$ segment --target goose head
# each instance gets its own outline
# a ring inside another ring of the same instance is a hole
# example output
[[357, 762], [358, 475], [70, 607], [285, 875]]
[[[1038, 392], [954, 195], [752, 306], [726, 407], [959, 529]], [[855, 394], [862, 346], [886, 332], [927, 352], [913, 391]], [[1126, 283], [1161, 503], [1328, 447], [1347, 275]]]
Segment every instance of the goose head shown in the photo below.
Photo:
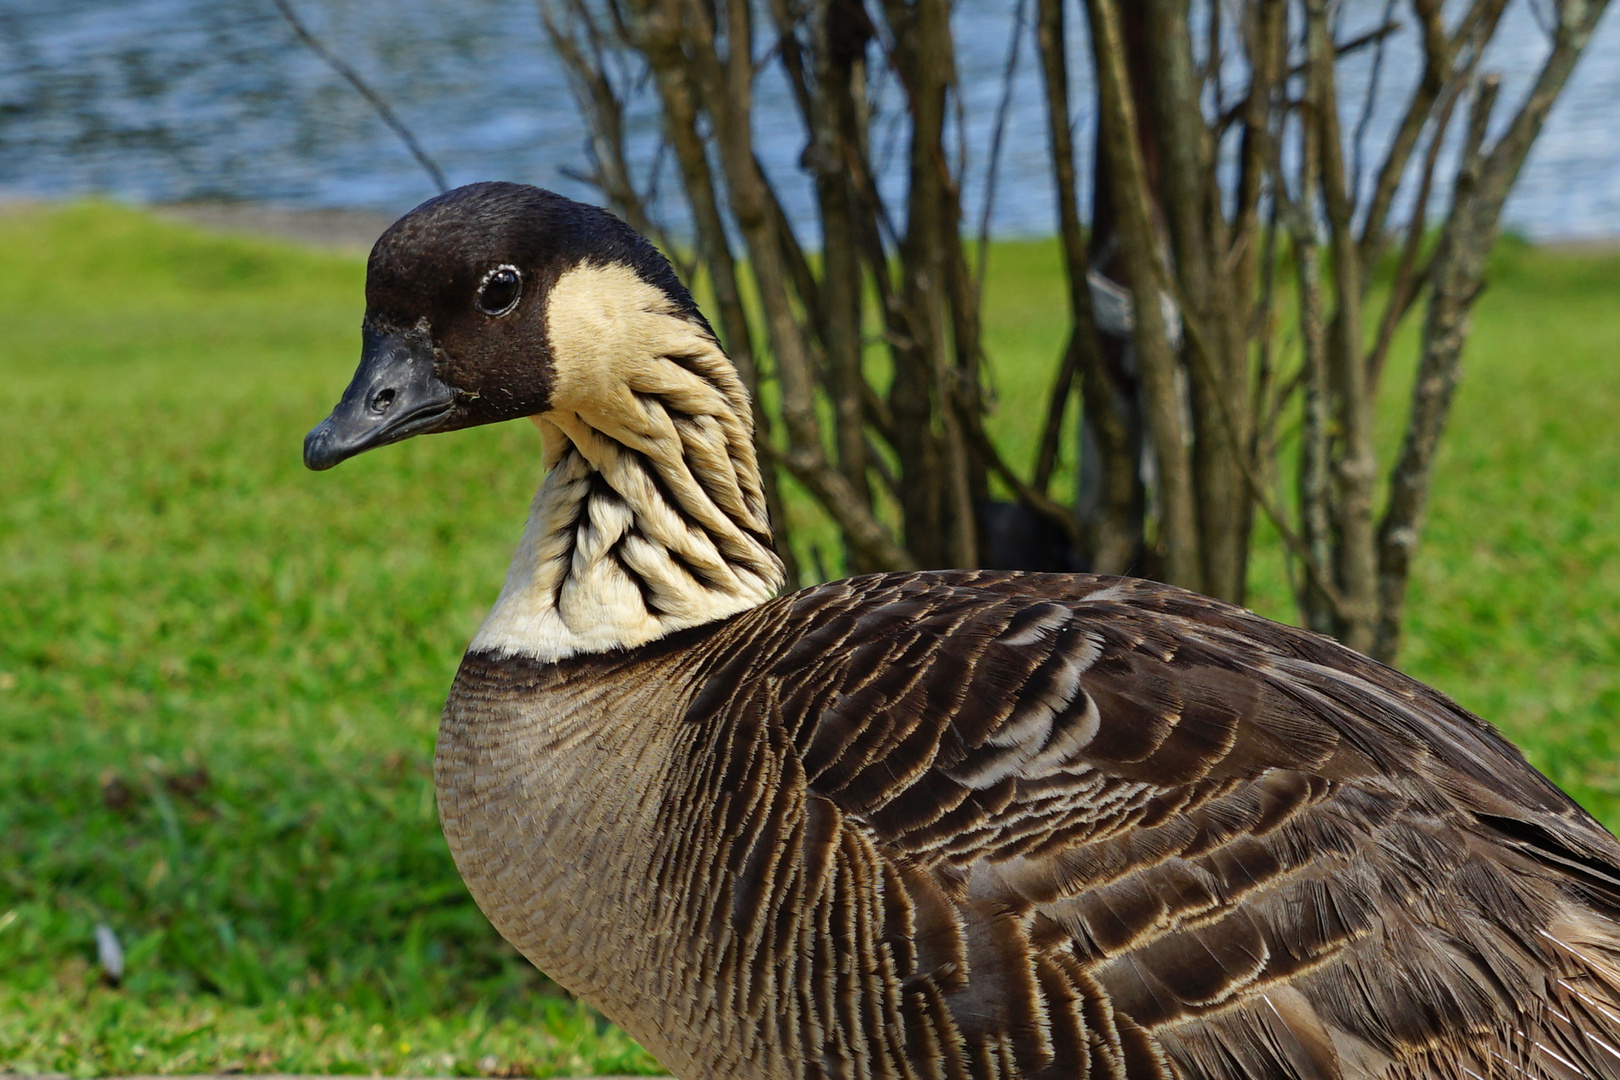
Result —
[[339, 404], [304, 440], [305, 464], [320, 471], [371, 448], [416, 436], [528, 416], [541, 431], [547, 471], [499, 597], [473, 647], [545, 660], [640, 645], [680, 629], [714, 622], [767, 600], [782, 584], [754, 445], [750, 402], [736, 371], [667, 261], [634, 230], [608, 213], [535, 187], [487, 182], [457, 189], [419, 206], [382, 234], [369, 259], [361, 362]]
[[638, 233], [610, 213], [536, 187], [490, 181], [461, 187], [421, 204], [387, 229], [374, 246], [368, 263], [361, 361], [338, 405], [304, 440], [304, 463], [313, 470], [325, 470], [364, 451], [423, 434], [589, 407], [591, 402], [612, 399], [616, 360], [645, 353], [636, 338], [647, 338], [647, 315], [713, 339], [713, 333], [665, 258]]

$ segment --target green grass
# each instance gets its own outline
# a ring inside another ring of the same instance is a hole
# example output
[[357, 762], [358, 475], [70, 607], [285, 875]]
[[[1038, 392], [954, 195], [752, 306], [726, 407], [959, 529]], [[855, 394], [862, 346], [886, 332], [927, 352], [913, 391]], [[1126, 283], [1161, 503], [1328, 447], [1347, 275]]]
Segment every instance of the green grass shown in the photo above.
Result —
[[[0, 1009], [0, 1068], [94, 1073], [183, 1069], [535, 1073], [655, 1070], [652, 1060], [564, 1000], [494, 935], [463, 890], [438, 832], [428, 771], [438, 708], [463, 646], [497, 585], [540, 470], [533, 434], [514, 427], [416, 445], [318, 477], [301, 468], [301, 434], [330, 407], [352, 366], [363, 274], [359, 262], [199, 233], [110, 206], [0, 218], [0, 368], [9, 404], [0, 449]], [[122, 990], [96, 989], [91, 931], [101, 921], [118, 933], [129, 957]]]
[[[497, 589], [540, 472], [538, 441], [526, 424], [416, 440], [314, 476], [300, 466], [301, 436], [335, 401], [356, 360], [363, 271], [357, 260], [198, 232], [113, 206], [81, 205], [0, 216], [0, 382], [7, 396], [0, 455], [0, 1070], [93, 1074], [219, 1070], [490, 1075], [655, 1071], [649, 1057], [537, 975], [494, 935], [462, 889], [436, 827], [428, 767], [438, 709], [463, 647]], [[1555, 255], [1506, 244], [1480, 310], [1414, 587], [1406, 667], [1496, 722], [1608, 823], [1620, 822], [1620, 538], [1620, 259]], [[998, 244], [986, 318], [1000, 404], [992, 428], [1028, 443], [1030, 411], [1061, 345], [1061, 285], [1051, 244]], [[115, 930], [129, 958], [122, 987], [103, 986], [93, 960], [96, 923]], [[1277, 558], [1256, 559], [1255, 605], [1290, 616]]]

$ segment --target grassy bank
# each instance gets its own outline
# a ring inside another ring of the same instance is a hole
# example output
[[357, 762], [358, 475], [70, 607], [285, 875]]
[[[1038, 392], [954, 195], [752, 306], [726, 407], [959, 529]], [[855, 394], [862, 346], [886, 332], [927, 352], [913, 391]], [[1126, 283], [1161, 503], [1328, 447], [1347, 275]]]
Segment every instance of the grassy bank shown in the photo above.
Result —
[[[654, 1070], [650, 1058], [550, 987], [496, 938], [461, 888], [435, 825], [428, 765], [438, 708], [462, 648], [497, 588], [539, 473], [538, 441], [524, 424], [409, 442], [315, 477], [299, 464], [301, 436], [333, 403], [355, 362], [362, 277], [359, 261], [198, 232], [114, 207], [85, 206], [0, 218], [0, 372], [9, 400], [0, 463], [0, 1070], [96, 1073], [212, 1070], [529, 1074]], [[1620, 433], [1620, 260], [1507, 247], [1480, 311], [1414, 591], [1406, 667], [1499, 724], [1608, 823], [1620, 823], [1620, 617]], [[1021, 429], [1062, 337], [1055, 252], [1046, 244], [1002, 244], [994, 253], [986, 329], [999, 365], [1000, 427]], [[96, 923], [115, 930], [128, 956], [123, 986], [105, 987], [94, 964]], [[1255, 601], [1266, 613], [1289, 616], [1277, 560], [1257, 559]]]

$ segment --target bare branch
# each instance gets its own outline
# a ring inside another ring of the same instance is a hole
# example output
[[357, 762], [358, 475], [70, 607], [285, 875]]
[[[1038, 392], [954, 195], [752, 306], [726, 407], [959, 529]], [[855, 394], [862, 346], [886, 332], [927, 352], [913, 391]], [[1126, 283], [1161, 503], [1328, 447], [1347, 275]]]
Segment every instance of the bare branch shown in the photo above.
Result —
[[[1381, 25], [1334, 46], [1335, 57], [1340, 59], [1358, 52], [1371, 45], [1377, 45], [1403, 28], [1399, 21], [1388, 21]], [[1254, 97], [1263, 103], [1269, 100], [1264, 94], [1256, 95], [1252, 91], [1245, 93], [1244, 97], [1228, 108], [1217, 100], [1215, 130], [1223, 133], [1245, 113]], [[1287, 78], [1292, 79], [1303, 76], [1309, 68], [1309, 62], [1299, 62], [1287, 69]], [[1251, 52], [1251, 61], [1258, 54], [1257, 50]], [[1258, 3], [1269, 3], [1271, 0], [1257, 0]]]
[[[971, 565], [978, 562], [967, 443], [961, 437], [950, 401], [957, 388], [949, 352], [952, 315], [946, 300], [962, 298], [959, 283], [953, 281], [952, 245], [960, 252], [960, 209], [952, 189], [944, 140], [949, 92], [956, 76], [946, 6], [884, 0], [885, 16], [892, 35], [888, 58], [908, 97], [911, 129], [906, 224], [899, 252], [907, 271], [901, 281], [895, 315], [912, 347], [896, 351], [890, 402], [898, 423], [896, 448], [904, 481], [900, 499], [907, 528], [907, 546], [924, 561], [935, 565]], [[931, 425], [937, 420], [943, 430], [936, 434]]]
[[[808, 104], [807, 121], [812, 139], [802, 162], [815, 176], [823, 243], [820, 335], [826, 359], [826, 390], [831, 401], [838, 466], [859, 499], [869, 504], [868, 468], [885, 465], [881, 456], [871, 452], [865, 430], [866, 401], [877, 399], [862, 371], [864, 308], [858, 197], [845, 162], [862, 157], [858, 134], [860, 121], [854, 103], [864, 68], [864, 56], [871, 29], [862, 12], [831, 0], [819, 0], [812, 9], [811, 24], [815, 80]], [[852, 562], [852, 570], [874, 569], [858, 556]], [[790, 32], [779, 22], [779, 33]]]
[[842, 535], [851, 548], [872, 564], [891, 570], [911, 570], [919, 565], [909, 552], [898, 546], [864, 504], [857, 500], [855, 492], [844, 477], [828, 465], [824, 457], [815, 450], [801, 444], [792, 446], [785, 452], [769, 451], [798, 481], [806, 487], [839, 527]]
[[[634, 23], [634, 41], [652, 67], [664, 108], [665, 132], [673, 147], [695, 226], [698, 254], [708, 270], [718, 310], [721, 334], [752, 399], [758, 447], [771, 447], [772, 423], [761, 402], [760, 379], [748, 317], [742, 301], [737, 274], [704, 141], [698, 130], [698, 106], [678, 37], [678, 15], [673, 21], [668, 12], [644, 13]], [[787, 531], [787, 522], [775, 469], [763, 470], [765, 492], [780, 554], [786, 565], [789, 582], [798, 580], [799, 570]], [[632, 30], [620, 20], [624, 34]]]
[[1300, 273], [1300, 312], [1301, 336], [1304, 344], [1303, 429], [1298, 488], [1304, 548], [1302, 558], [1314, 589], [1301, 598], [1301, 608], [1310, 627], [1323, 634], [1335, 631], [1339, 606], [1331, 603], [1319, 583], [1325, 567], [1332, 564], [1331, 491], [1329, 432], [1330, 391], [1327, 368], [1325, 331], [1317, 248], [1314, 242], [1300, 242], [1296, 236], [1296, 252]]
[[567, 71], [578, 107], [586, 115], [591, 136], [591, 153], [598, 171], [588, 178], [636, 230], [649, 235], [655, 228], [631, 179], [624, 150], [622, 101], [607, 75], [600, 39], [591, 15], [578, 0], [564, 0], [570, 27], [582, 29], [588, 38], [589, 56], [571, 31], [564, 26], [553, 9], [553, 0], [539, 0], [538, 7], [542, 25], [552, 46]]
[[1099, 95], [1099, 122], [1119, 209], [1121, 249], [1135, 300], [1135, 344], [1147, 406], [1147, 417], [1159, 466], [1159, 480], [1164, 511], [1165, 577], [1169, 582], [1196, 589], [1203, 583], [1197, 547], [1197, 521], [1180, 399], [1176, 386], [1174, 358], [1158, 297], [1164, 277], [1158, 269], [1145, 166], [1137, 139], [1136, 108], [1124, 62], [1124, 44], [1115, 0], [1088, 0]]
[[756, 154], [755, 170], [759, 178], [768, 218], [768, 227], [776, 234], [788, 275], [812, 325], [820, 325], [824, 320], [821, 290], [807, 256], [794, 231], [774, 186]]
[[[1364, 159], [1367, 138], [1375, 110], [1380, 88], [1388, 34], [1374, 30], [1376, 46], [1369, 74], [1368, 84], [1361, 111], [1353, 136], [1353, 164], [1350, 173], [1354, 187], [1350, 194], [1352, 211], [1359, 205], [1361, 197], [1360, 181], [1364, 175]], [[1393, 20], [1394, 10], [1399, 0], [1387, 0], [1379, 30], [1400, 25]]]
[[[1239, 455], [1234, 458], [1238, 464], [1250, 496], [1266, 515], [1285, 544], [1300, 562], [1311, 582], [1335, 614], [1342, 616], [1347, 604], [1345, 597], [1333, 581], [1327, 570], [1329, 563], [1289, 526], [1285, 515], [1276, 503], [1254, 465], [1247, 456]], [[1217, 414], [1224, 428], [1224, 438], [1233, 443], [1240, 443], [1242, 436], [1237, 420], [1225, 406], [1225, 399], [1219, 399]], [[1196, 362], [1207, 363], [1206, 353], [1195, 351]]]
[[1377, 467], [1372, 440], [1373, 409], [1361, 353], [1361, 304], [1363, 267], [1351, 226], [1350, 183], [1345, 166], [1333, 72], [1333, 56], [1327, 25], [1327, 0], [1306, 0], [1307, 48], [1311, 63], [1308, 96], [1313, 114], [1305, 118], [1320, 129], [1320, 183], [1329, 229], [1336, 304], [1327, 354], [1337, 426], [1334, 461], [1335, 497], [1333, 504], [1337, 541], [1336, 578], [1343, 596], [1336, 634], [1350, 647], [1366, 653], [1373, 648], [1376, 613], [1377, 559], [1372, 506]]
[[1069, 510], [1026, 482], [1006, 463], [984, 429], [977, 415], [966, 411], [962, 412], [962, 425], [980, 453], [984, 455], [991, 468], [1012, 489], [1018, 500], [1058, 528], [1069, 542], [1077, 548], [1084, 546], [1084, 538], [1080, 526]]
[[[1070, 116], [1064, 8], [1063, 0], [1039, 0], [1037, 23], [1037, 46], [1040, 57], [1047, 109], [1048, 141], [1053, 163], [1060, 233], [1071, 321], [1070, 334], [1048, 399], [1047, 418], [1038, 450], [1032, 487], [1046, 493], [1056, 463], [1062, 420], [1078, 374], [1087, 372], [1103, 378], [1090, 297], [1088, 263], [1079, 211]], [[1100, 414], [1092, 421], [1111, 425], [1121, 447], [1128, 441], [1113, 410], [1113, 394], [1087, 395], [1090, 408]], [[1099, 467], [1129, 470], [1134, 487], [1135, 462], [1128, 452], [1118, 457], [1107, 454]]]
[[1201, 108], [1203, 86], [1194, 56], [1188, 4], [1163, 2], [1143, 5], [1147, 47], [1140, 61], [1152, 64], [1145, 97], [1151, 111], [1160, 208], [1174, 259], [1165, 286], [1175, 292], [1186, 333], [1180, 350], [1191, 409], [1191, 432], [1197, 448], [1191, 456], [1203, 590], [1238, 603], [1243, 598], [1252, 510], [1242, 474], [1248, 449], [1248, 396], [1243, 319], [1230, 319], [1235, 296], [1240, 310], [1252, 289], [1252, 261], [1238, 256], [1235, 268], [1228, 245], [1230, 229], [1216, 165], [1216, 137]]
[[[1259, 212], [1268, 174], [1272, 174], [1277, 152], [1272, 124], [1281, 122], [1274, 101], [1284, 86], [1282, 72], [1286, 58], [1287, 9], [1285, 0], [1260, 0], [1253, 8], [1248, 35], [1250, 84], [1243, 106], [1244, 129], [1240, 150], [1240, 168], [1237, 186], [1237, 209], [1232, 223], [1225, 270], [1238, 280], [1233, 294], [1241, 304], [1249, 296], [1255, 276], [1256, 247], [1254, 238], [1259, 227]], [[1271, 233], [1275, 236], [1275, 197], [1272, 201], [1273, 219]]]
[[[1386, 39], [1402, 30], [1402, 24], [1389, 16], [1391, 11], [1387, 10], [1379, 25], [1353, 38], [1338, 43], [1334, 46], [1335, 56], [1340, 59], [1360, 51], [1371, 45], [1382, 46]], [[1390, 9], [1395, 5], [1391, 2]]]
[[372, 107], [387, 126], [399, 137], [413, 157], [429, 176], [439, 193], [448, 192], [449, 186], [440, 168], [428, 155], [413, 134], [382, 97], [373, 90], [352, 67], [334, 54], [307, 29], [287, 0], [272, 0], [277, 9], [303, 43], [332, 70], [346, 80]]
[[776, 50], [780, 56], [796, 103], [807, 128], [812, 127], [812, 114], [811, 93], [805, 72], [806, 66], [800, 42], [796, 35], [795, 19], [789, 9], [788, 0], [770, 0], [769, 6], [777, 34]]
[[1063, 434], [1063, 424], [1076, 381], [1082, 366], [1082, 348], [1078, 329], [1072, 326], [1047, 399], [1046, 416], [1037, 448], [1036, 460], [1031, 483], [1036, 490], [1047, 492], [1057, 463], [1059, 444]]
[[898, 569], [916, 565], [909, 554], [892, 541], [865, 503], [857, 500], [847, 480], [826, 462], [816, 408], [808, 345], [792, 311], [780, 242], [772, 227], [772, 198], [754, 155], [750, 125], [752, 71], [750, 14], [746, 2], [730, 2], [725, 7], [728, 50], [723, 60], [716, 51], [713, 27], [700, 0], [640, 0], [646, 5], [660, 4], [667, 15], [674, 15], [692, 40], [687, 55], [703, 89], [702, 97], [714, 122], [734, 215], [748, 249], [781, 386], [781, 409], [790, 444], [781, 461], [818, 498], [852, 547], [885, 567]]
[[1224, 81], [1221, 74], [1224, 57], [1222, 6], [1218, 1], [1207, 5], [1205, 34], [1207, 45], [1207, 54], [1197, 74], [1198, 81], [1209, 87], [1213, 104], [1213, 112], [1218, 117], [1226, 110]]
[[1428, 220], [1425, 212], [1432, 190], [1432, 183], [1455, 104], [1462, 88], [1459, 82], [1448, 88], [1440, 107], [1425, 155], [1411, 219], [1408, 223], [1400, 257], [1393, 277], [1375, 341], [1366, 359], [1368, 385], [1375, 390], [1380, 383], [1385, 363], [1396, 333], [1427, 278], [1427, 269], [1420, 273], [1417, 265]]
[[1013, 17], [1013, 26], [1003, 72], [1002, 89], [993, 126], [978, 233], [977, 264], [974, 277], [976, 290], [982, 294], [988, 261], [990, 225], [993, 209], [1004, 135], [1010, 112], [1027, 14], [1027, 0], [1018, 0]]
[[1413, 0], [1414, 12], [1419, 18], [1424, 44], [1425, 67], [1419, 85], [1415, 89], [1380, 170], [1359, 239], [1361, 265], [1371, 267], [1382, 247], [1394, 198], [1425, 123], [1449, 80], [1457, 79], [1456, 62], [1460, 50], [1471, 41], [1476, 54], [1483, 51], [1483, 44], [1492, 34], [1508, 0], [1475, 0], [1459, 21], [1454, 37], [1446, 36], [1441, 0]]
[[1363, 266], [1372, 266], [1382, 245], [1389, 212], [1409, 158], [1431, 109], [1451, 71], [1451, 52], [1446, 46], [1440, 0], [1413, 0], [1414, 13], [1421, 22], [1424, 44], [1425, 67], [1418, 85], [1414, 90], [1378, 174], [1363, 223], [1360, 241], [1360, 260]]
[[[1320, 195], [1322, 128], [1309, 115], [1300, 114], [1301, 156], [1298, 203], [1289, 202], [1287, 210], [1298, 279], [1300, 336], [1302, 344], [1302, 441], [1296, 479], [1303, 549], [1298, 556], [1307, 570], [1307, 583], [1298, 603], [1308, 627], [1321, 633], [1333, 633], [1338, 609], [1320, 583], [1332, 561], [1331, 490], [1329, 435], [1330, 391], [1328, 348], [1315, 211]], [[1279, 194], [1286, 198], [1284, 186], [1278, 185]]]
[[1379, 649], [1389, 656], [1396, 650], [1411, 558], [1417, 546], [1419, 521], [1426, 501], [1433, 460], [1460, 374], [1461, 349], [1469, 310], [1481, 286], [1477, 266], [1470, 266], [1473, 242], [1456, 227], [1463, 217], [1461, 212], [1478, 181], [1481, 159], [1480, 149], [1500, 82], [1492, 75], [1482, 81], [1471, 105], [1463, 164], [1457, 179], [1452, 211], [1435, 257], [1435, 282], [1424, 330], [1424, 347], [1412, 394], [1411, 413], [1400, 458], [1391, 477], [1391, 494], [1379, 531], [1380, 595]]
[[[984, 199], [963, 214], [964, 102], [957, 86], [948, 4], [896, 0], [538, 0], [593, 130], [591, 177], [642, 231], [662, 164], [678, 165], [723, 334], [746, 380], [773, 408], [756, 413], [774, 518], [782, 522], [774, 481], [795, 477], [838, 526], [853, 570], [977, 562], [975, 503], [1003, 485], [1108, 572], [1133, 568], [1238, 598], [1255, 514], [1273, 521], [1308, 621], [1361, 647], [1392, 651], [1409, 557], [1470, 311], [1507, 189], [1603, 2], [1563, 0], [1552, 55], [1527, 103], [1493, 147], [1487, 138], [1488, 84], [1467, 111], [1467, 91], [1507, 0], [1383, 0], [1370, 32], [1334, 42], [1340, 0], [1087, 1], [1098, 97], [1093, 230], [1081, 224], [1062, 0], [1009, 3], [1010, 28], [984, 168]], [[1034, 10], [1072, 332], [1054, 368], [1032, 475], [1017, 474], [985, 431], [980, 312], [1026, 19]], [[806, 249], [755, 151], [753, 87], [762, 73], [785, 81], [810, 138], [799, 164], [812, 179], [821, 228], [819, 257]], [[1412, 423], [1379, 529], [1372, 529], [1372, 398], [1402, 319], [1423, 298], [1428, 305]], [[667, 140], [653, 166], [626, 160], [626, 104], [643, 61], [657, 84]], [[1444, 177], [1446, 140], [1459, 111], [1470, 112], [1462, 172], [1432, 254], [1421, 210]], [[1424, 73], [1402, 103], [1381, 101], [1396, 17], [1417, 28]], [[1078, 385], [1083, 393], [1077, 508], [1049, 493]], [[1357, 49], [1373, 49], [1368, 92], [1340, 132], [1334, 64]], [[1107, 312], [1090, 285], [1091, 264], [1125, 286], [1116, 337], [1095, 324]], [[1290, 450], [1299, 415], [1298, 519], [1277, 488], [1281, 443]], [[878, 190], [885, 131], [908, 181], [899, 206]], [[881, 395], [862, 369], [870, 348], [887, 347], [892, 363]], [[1390, 243], [1400, 247], [1387, 300], [1368, 285]], [[1247, 88], [1223, 78], [1223, 52], [1241, 52]], [[1291, 244], [1297, 282], [1279, 278], [1282, 244]], [[1388, 146], [1375, 134], [1386, 105], [1397, 106]], [[1420, 212], [1389, 227], [1415, 195]], [[1298, 321], [1278, 318], [1280, 304], [1297, 304]]]
[[1607, 5], [1607, 0], [1575, 0], [1567, 5], [1556, 31], [1555, 43], [1522, 105], [1493, 149], [1482, 151], [1496, 89], [1490, 76], [1483, 80], [1471, 107], [1463, 161], [1453, 191], [1452, 203], [1429, 272], [1433, 285], [1424, 327], [1423, 345], [1405, 440], [1391, 476], [1389, 501], [1379, 528], [1379, 615], [1377, 655], [1388, 659], [1397, 651], [1410, 567], [1427, 498], [1434, 455], [1460, 374], [1461, 355], [1473, 302], [1481, 290], [1485, 259], [1494, 240], [1503, 205], [1539, 131]]
[[1263, 453], [1262, 448], [1275, 444], [1275, 428], [1278, 410], [1268, 408], [1276, 378], [1275, 359], [1275, 334], [1273, 324], [1277, 293], [1277, 257], [1280, 231], [1279, 222], [1283, 198], [1273, 198], [1269, 209], [1260, 272], [1260, 295], [1248, 328], [1248, 336], [1257, 342], [1257, 360], [1252, 392], [1250, 413], [1252, 417], [1250, 461], [1257, 463], [1270, 458], [1270, 452]]

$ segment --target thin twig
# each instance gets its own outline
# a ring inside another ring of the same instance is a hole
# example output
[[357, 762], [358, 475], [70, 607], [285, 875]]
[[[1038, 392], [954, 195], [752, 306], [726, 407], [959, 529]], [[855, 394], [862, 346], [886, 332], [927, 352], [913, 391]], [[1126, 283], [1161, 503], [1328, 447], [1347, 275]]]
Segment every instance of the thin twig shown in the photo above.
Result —
[[970, 409], [959, 408], [958, 413], [965, 433], [993, 472], [1001, 476], [1022, 503], [1056, 526], [1070, 543], [1078, 549], [1084, 545], [1084, 537], [1079, 524], [1069, 510], [1026, 482], [1006, 463], [983, 427], [977, 413]]
[[[1371, 45], [1379, 44], [1386, 38], [1400, 31], [1404, 26], [1395, 19], [1335, 46], [1335, 57], [1340, 60]], [[1217, 119], [1212, 126], [1218, 134], [1222, 134], [1245, 113], [1253, 96], [1252, 90], [1229, 106], [1219, 106], [1213, 111]], [[1300, 62], [1287, 69], [1287, 79], [1295, 79], [1305, 74], [1309, 66], [1308, 62]]]
[[[1285, 544], [1300, 560], [1313, 584], [1336, 610], [1342, 610], [1345, 602], [1341, 593], [1329, 576], [1325, 567], [1320, 561], [1311, 557], [1310, 550], [1302, 538], [1291, 529], [1281, 509], [1272, 499], [1262, 479], [1246, 456], [1238, 454], [1236, 458], [1248, 489], [1255, 501], [1271, 522]], [[1236, 441], [1235, 421], [1224, 398], [1219, 398], [1217, 410], [1228, 439]], [[1209, 362], [1206, 355], [1194, 351], [1195, 362]]]
[[778, 479], [779, 455], [772, 455], [774, 422], [762, 403], [760, 388], [764, 375], [755, 348], [755, 334], [742, 298], [736, 262], [730, 249], [716, 177], [710, 166], [705, 143], [698, 130], [699, 107], [692, 68], [686, 64], [678, 27], [667, 4], [662, 10], [641, 4], [632, 20], [624, 18], [616, 3], [609, 3], [618, 33], [645, 56], [662, 100], [666, 133], [672, 145], [695, 228], [697, 255], [708, 269], [723, 340], [751, 397], [756, 430], [755, 441], [769, 464], [762, 476], [767, 504], [789, 582], [799, 578]]
[[[1366, 140], [1375, 110], [1379, 91], [1388, 35], [1379, 33], [1369, 75], [1368, 85], [1360, 117], [1354, 130], [1353, 141], [1353, 161], [1351, 176], [1350, 204], [1353, 212], [1360, 204]], [[1387, 0], [1382, 20], [1383, 27], [1394, 25], [1393, 14], [1398, 0]]]
[[976, 253], [975, 287], [982, 296], [988, 263], [989, 235], [1004, 136], [1013, 96], [1022, 42], [1024, 35], [1028, 0], [1019, 0], [1014, 12], [1013, 29], [1010, 39], [1003, 73], [1002, 90], [996, 113], [986, 171], [985, 189], [978, 231], [978, 249]]
[[641, 0], [649, 14], [653, 9], [684, 33], [684, 51], [694, 62], [682, 66], [678, 53], [670, 53], [669, 61], [690, 71], [716, 129], [720, 162], [730, 190], [732, 211], [748, 251], [781, 390], [781, 412], [790, 446], [776, 457], [810, 491], [839, 526], [848, 544], [866, 554], [873, 564], [893, 569], [915, 568], [913, 556], [895, 543], [888, 530], [856, 495], [847, 479], [827, 462], [818, 416], [809, 344], [793, 313], [780, 236], [773, 235], [772, 193], [754, 155], [750, 123], [752, 73], [750, 11], [746, 4], [732, 4], [724, 10], [727, 51], [723, 58], [716, 48], [716, 28], [701, 0]]
[[1396, 333], [1426, 280], [1427, 265], [1422, 273], [1418, 272], [1417, 264], [1428, 219], [1427, 206], [1439, 157], [1462, 86], [1461, 82], [1450, 85], [1439, 110], [1429, 145], [1426, 151], [1412, 216], [1383, 312], [1374, 344], [1366, 359], [1368, 385], [1375, 389], [1379, 384], [1385, 363]]
[[[1053, 164], [1060, 237], [1071, 319], [1070, 333], [1048, 399], [1045, 424], [1037, 452], [1031, 486], [1046, 493], [1057, 462], [1063, 419], [1077, 379], [1089, 372], [1101, 374], [1090, 292], [1087, 257], [1078, 201], [1068, 90], [1067, 46], [1063, 0], [1037, 0], [1036, 39], [1047, 108], [1048, 142]], [[1109, 420], [1113, 402], [1100, 400], [1088, 404], [1101, 420]], [[1114, 467], [1135, 470], [1135, 462], [1114, 463]]]
[[[553, 0], [540, 0], [537, 6], [542, 28], [569, 75], [570, 89], [590, 131], [589, 153], [595, 164], [595, 172], [586, 177], [634, 228], [646, 235], [655, 232], [655, 227], [632, 180], [624, 149], [623, 107], [620, 93], [609, 78], [605, 46], [594, 18], [580, 0], [562, 0], [569, 16], [566, 28], [552, 10]], [[575, 36], [583, 31], [584, 43]]]
[[1159, 265], [1156, 232], [1149, 203], [1147, 169], [1138, 137], [1137, 108], [1126, 68], [1122, 18], [1116, 0], [1087, 0], [1097, 81], [1100, 140], [1118, 204], [1121, 251], [1134, 300], [1136, 356], [1147, 407], [1145, 413], [1158, 464], [1165, 555], [1164, 576], [1169, 583], [1198, 589], [1203, 577], [1197, 541], [1197, 515], [1182, 407], [1175, 376], [1175, 357], [1159, 299], [1163, 285], [1172, 279]]
[[805, 73], [804, 52], [795, 32], [795, 22], [786, 0], [771, 0], [769, 6], [777, 31], [776, 45], [760, 58], [756, 66], [762, 68], [768, 61], [771, 51], [779, 55], [801, 115], [807, 129], [812, 127], [811, 95]]
[[427, 154], [415, 137], [382, 97], [373, 90], [354, 69], [335, 55], [309, 31], [286, 0], [272, 0], [277, 9], [306, 46], [335, 72], [345, 79], [373, 108], [384, 122], [404, 143], [417, 162], [427, 172], [440, 194], [449, 190], [449, 186], [440, 168]]
[[[1339, 612], [1322, 583], [1329, 582], [1332, 557], [1329, 433], [1329, 384], [1325, 319], [1316, 225], [1321, 188], [1321, 126], [1311, 114], [1301, 112], [1298, 202], [1289, 199], [1285, 207], [1292, 237], [1299, 298], [1298, 305], [1302, 354], [1302, 436], [1296, 476], [1302, 541], [1298, 555], [1310, 578], [1297, 600], [1307, 625], [1318, 632], [1332, 633]], [[1279, 184], [1279, 198], [1288, 199], [1286, 191]]]
[[1374, 487], [1377, 479], [1376, 453], [1372, 438], [1372, 406], [1362, 354], [1361, 281], [1369, 264], [1361, 261], [1352, 227], [1349, 187], [1333, 72], [1333, 53], [1327, 29], [1328, 0], [1306, 0], [1307, 49], [1312, 65], [1310, 97], [1315, 114], [1306, 118], [1320, 127], [1320, 183], [1329, 231], [1335, 305], [1327, 354], [1332, 382], [1335, 430], [1333, 522], [1336, 534], [1336, 578], [1346, 603], [1339, 610], [1337, 636], [1350, 648], [1369, 653], [1373, 647], [1377, 602], [1377, 548], [1373, 522]]
[[1258, 341], [1256, 371], [1252, 391], [1250, 412], [1254, 422], [1251, 428], [1250, 461], [1260, 461], [1261, 444], [1275, 437], [1275, 416], [1267, 413], [1267, 406], [1276, 378], [1276, 344], [1273, 323], [1277, 291], [1277, 260], [1280, 200], [1273, 198], [1268, 211], [1260, 272], [1260, 297], [1251, 320], [1247, 336]]

